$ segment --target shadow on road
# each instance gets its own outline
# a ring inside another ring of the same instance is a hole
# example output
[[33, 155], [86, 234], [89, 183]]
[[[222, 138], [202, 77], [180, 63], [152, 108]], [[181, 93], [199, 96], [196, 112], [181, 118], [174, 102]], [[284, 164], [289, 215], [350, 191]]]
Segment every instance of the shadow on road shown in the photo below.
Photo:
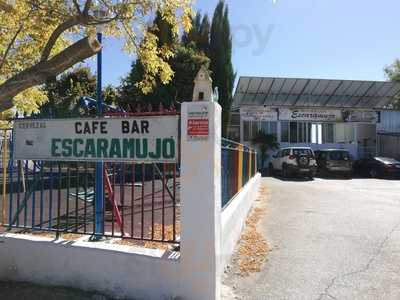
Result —
[[315, 180], [307, 177], [284, 177], [276, 175], [274, 176], [263, 176], [266, 178], [273, 178], [277, 179], [281, 181], [288, 182], [308, 182], [313, 181]]
[[114, 299], [95, 292], [86, 292], [70, 288], [54, 287], [49, 287], [38, 285], [31, 284], [27, 283], [5, 282], [0, 282], [0, 291], [1, 299], [13, 300], [28, 299], [53, 300], [55, 299], [60, 300], [114, 300]]

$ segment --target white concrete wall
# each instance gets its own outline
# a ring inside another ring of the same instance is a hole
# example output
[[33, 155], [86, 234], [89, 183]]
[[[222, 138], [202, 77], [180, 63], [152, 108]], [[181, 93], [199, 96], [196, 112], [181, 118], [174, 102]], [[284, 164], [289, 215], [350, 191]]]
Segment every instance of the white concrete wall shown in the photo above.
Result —
[[233, 254], [236, 246], [239, 240], [249, 212], [253, 204], [256, 199], [259, 185], [262, 175], [258, 174], [250, 180], [237, 195], [233, 198], [229, 204], [222, 212], [221, 221], [222, 241], [221, 245], [222, 249], [222, 267], [224, 268], [228, 265]]
[[344, 143], [348, 144], [355, 141], [354, 132], [354, 123], [336, 123], [335, 126], [335, 141], [338, 143]]
[[53, 241], [48, 238], [7, 234], [0, 237], [0, 280], [24, 281], [47, 285], [64, 286], [69, 286], [89, 291], [94, 290], [102, 292], [115, 297], [141, 299], [171, 299], [179, 295], [179, 280], [180, 276], [179, 263], [179, 256], [175, 253], [164, 253], [164, 251], [135, 248], [112, 244], [87, 242]]
[[[221, 289], [221, 266], [220, 262], [221, 224], [221, 110], [220, 104], [213, 102], [193, 102], [182, 104], [181, 113], [181, 130], [182, 134], [181, 143], [181, 236], [182, 296], [186, 299], [200, 300], [211, 299], [220, 299]], [[209, 136], [201, 139], [191, 139], [187, 135], [188, 114], [198, 111], [208, 112], [209, 126]]]

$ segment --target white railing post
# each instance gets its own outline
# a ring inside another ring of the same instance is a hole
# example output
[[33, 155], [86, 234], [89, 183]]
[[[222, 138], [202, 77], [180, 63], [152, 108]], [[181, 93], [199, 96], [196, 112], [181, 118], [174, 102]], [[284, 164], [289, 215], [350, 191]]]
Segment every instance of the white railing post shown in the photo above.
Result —
[[182, 104], [181, 115], [181, 259], [182, 275], [181, 290], [183, 299], [200, 300], [206, 300], [220, 299], [221, 257], [221, 108], [219, 104], [214, 102], [191, 102]]

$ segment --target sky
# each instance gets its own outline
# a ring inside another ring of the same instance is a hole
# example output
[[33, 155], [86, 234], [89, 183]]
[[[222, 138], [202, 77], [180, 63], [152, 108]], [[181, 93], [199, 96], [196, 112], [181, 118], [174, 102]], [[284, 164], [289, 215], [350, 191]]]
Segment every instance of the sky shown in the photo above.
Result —
[[[396, 0], [250, 0], [225, 0], [229, 7], [234, 49], [233, 64], [238, 76], [258, 76], [369, 80], [386, 80], [383, 68], [393, 62], [396, 58], [400, 58], [400, 19], [398, 15], [400, 8], [400, 1]], [[121, 51], [121, 43], [114, 39], [106, 39], [103, 54], [104, 58], [103, 71], [104, 84], [118, 85], [121, 78], [129, 72], [132, 58]], [[197, 0], [195, 8], [211, 17], [218, 0]], [[93, 60], [88, 63], [94, 68], [95, 64]]]

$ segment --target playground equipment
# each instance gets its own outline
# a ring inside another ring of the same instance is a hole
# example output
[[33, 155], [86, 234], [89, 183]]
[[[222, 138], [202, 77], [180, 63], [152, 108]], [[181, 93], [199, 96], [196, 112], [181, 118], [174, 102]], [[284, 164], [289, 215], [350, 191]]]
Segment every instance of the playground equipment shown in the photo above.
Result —
[[[92, 114], [90, 113], [96, 114], [98, 108], [98, 104], [97, 100], [94, 99], [86, 96], [80, 98], [79, 103], [78, 103], [76, 108], [80, 108], [84, 110], [85, 114]], [[122, 108], [109, 105], [102, 103], [102, 110], [104, 114], [113, 113], [123, 113], [125, 112]]]

